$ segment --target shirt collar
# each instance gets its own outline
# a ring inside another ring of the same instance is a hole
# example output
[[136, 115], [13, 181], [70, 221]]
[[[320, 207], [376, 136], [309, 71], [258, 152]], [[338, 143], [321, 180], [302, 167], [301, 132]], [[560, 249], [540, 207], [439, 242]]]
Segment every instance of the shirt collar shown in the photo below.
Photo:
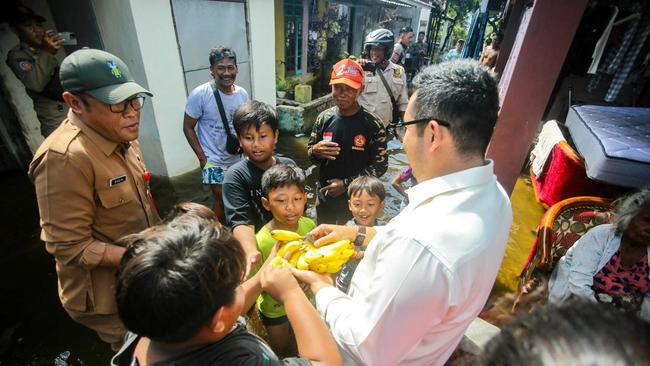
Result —
[[430, 179], [419, 183], [406, 191], [409, 199], [409, 205], [414, 207], [419, 205], [425, 201], [439, 195], [452, 191], [469, 187], [488, 183], [494, 179], [493, 168], [493, 160], [486, 160], [486, 164], [481, 166], [463, 170], [443, 176]]
[[73, 113], [71, 109], [68, 112], [68, 118], [72, 124], [76, 126], [94, 143], [98, 146], [103, 153], [107, 156], [111, 155], [120, 145], [124, 145], [126, 150], [130, 146], [130, 142], [121, 144], [107, 139], [86, 124]]

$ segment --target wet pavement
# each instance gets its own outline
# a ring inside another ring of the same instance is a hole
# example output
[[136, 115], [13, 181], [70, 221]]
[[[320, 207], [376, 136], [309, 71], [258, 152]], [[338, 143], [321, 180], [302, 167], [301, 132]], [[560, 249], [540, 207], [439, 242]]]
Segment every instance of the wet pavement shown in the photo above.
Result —
[[[38, 212], [33, 187], [23, 172], [13, 172], [0, 175], [3, 193], [0, 197], [0, 217], [3, 229], [0, 263], [0, 292], [2, 296], [0, 309], [0, 365], [107, 365], [113, 353], [109, 346], [100, 341], [95, 333], [72, 321], [63, 310], [58, 299], [54, 259], [45, 250], [39, 238]], [[514, 221], [508, 246], [495, 292], [515, 289], [517, 275], [534, 239], [534, 231], [543, 212], [541, 206], [535, 202], [529, 180], [523, 177], [517, 183], [512, 199], [514, 210]], [[212, 206], [212, 199], [210, 189], [201, 185], [200, 170], [176, 177], [173, 181], [154, 179], [152, 189], [162, 215], [176, 202], [192, 201]], [[307, 138], [282, 135], [277, 148], [277, 154], [291, 157], [307, 174], [308, 207], [307, 216], [315, 217], [314, 205], [315, 199], [314, 189], [317, 171], [307, 157], [306, 150]], [[389, 169], [381, 179], [387, 187], [387, 199], [384, 219], [388, 220], [399, 213], [402, 197], [389, 185], [392, 178], [407, 166], [407, 159], [399, 143], [394, 140], [389, 143]]]

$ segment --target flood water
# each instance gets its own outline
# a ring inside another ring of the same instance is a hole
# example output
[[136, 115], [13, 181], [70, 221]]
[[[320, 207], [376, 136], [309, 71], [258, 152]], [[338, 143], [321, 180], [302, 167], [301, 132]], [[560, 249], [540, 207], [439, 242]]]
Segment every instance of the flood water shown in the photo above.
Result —
[[[70, 320], [58, 300], [54, 259], [45, 250], [39, 238], [38, 212], [33, 187], [23, 172], [14, 172], [0, 175], [3, 192], [0, 196], [0, 217], [3, 229], [0, 263], [0, 333], [0, 365], [107, 365], [113, 353], [109, 346], [100, 341], [95, 333]], [[516, 285], [516, 278], [534, 240], [534, 231], [543, 212], [541, 206], [535, 202], [530, 184], [523, 176], [517, 183], [512, 197], [514, 220], [504, 262], [495, 287], [498, 291], [513, 290]], [[173, 187], [166, 181], [155, 180], [151, 186], [160, 210], [163, 216], [175, 202], [192, 201], [212, 206], [212, 199], [210, 189], [201, 185], [199, 169], [173, 180]], [[290, 157], [307, 172], [308, 209], [306, 214], [314, 218], [315, 186], [317, 171], [307, 157], [306, 150], [307, 138], [282, 135], [277, 148], [277, 154]], [[387, 188], [387, 199], [384, 219], [388, 220], [399, 213], [402, 197], [389, 185], [392, 178], [407, 166], [407, 159], [399, 143], [394, 140], [389, 143], [389, 167], [387, 173], [381, 178]]]

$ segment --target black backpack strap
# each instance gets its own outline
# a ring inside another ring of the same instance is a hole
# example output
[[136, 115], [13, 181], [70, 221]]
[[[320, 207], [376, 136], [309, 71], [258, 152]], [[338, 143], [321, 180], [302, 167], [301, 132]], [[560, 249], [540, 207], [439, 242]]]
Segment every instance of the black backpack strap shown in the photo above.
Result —
[[215, 100], [216, 100], [220, 115], [225, 129], [229, 136], [231, 132], [230, 129], [223, 104], [219, 94], [219, 92], [214, 81], [211, 81], [211, 85], [212, 87]]

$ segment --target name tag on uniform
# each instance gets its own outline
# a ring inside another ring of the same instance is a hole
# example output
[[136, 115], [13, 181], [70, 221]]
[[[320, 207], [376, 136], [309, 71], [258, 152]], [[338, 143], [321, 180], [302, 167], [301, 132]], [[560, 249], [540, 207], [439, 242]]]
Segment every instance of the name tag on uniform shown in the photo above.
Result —
[[126, 179], [126, 175], [122, 175], [114, 178], [109, 179], [109, 187], [125, 182], [127, 178]]

